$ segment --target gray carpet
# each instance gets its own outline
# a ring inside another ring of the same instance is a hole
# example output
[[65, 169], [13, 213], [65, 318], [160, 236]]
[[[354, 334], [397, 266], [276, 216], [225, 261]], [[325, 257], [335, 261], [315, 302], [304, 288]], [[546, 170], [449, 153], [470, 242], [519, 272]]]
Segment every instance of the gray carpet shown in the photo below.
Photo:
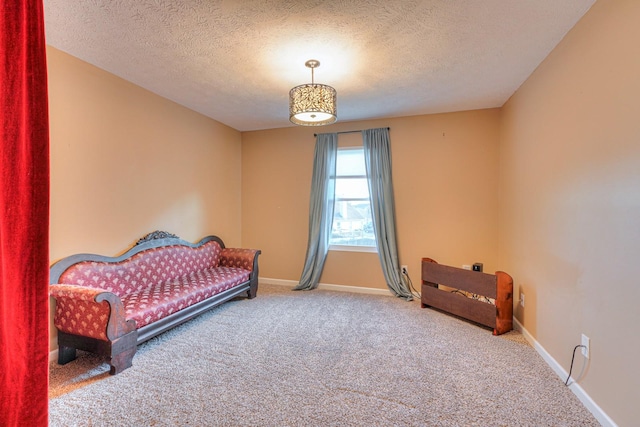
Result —
[[495, 338], [489, 330], [430, 309], [421, 309], [418, 300], [410, 303], [393, 297], [318, 290], [295, 292], [281, 286], [261, 285], [256, 299], [231, 301], [138, 347], [133, 367], [116, 376], [108, 376], [108, 365], [91, 354], [80, 352], [79, 359], [62, 367], [52, 362], [50, 373], [50, 426], [598, 426], [598, 422], [516, 331]]

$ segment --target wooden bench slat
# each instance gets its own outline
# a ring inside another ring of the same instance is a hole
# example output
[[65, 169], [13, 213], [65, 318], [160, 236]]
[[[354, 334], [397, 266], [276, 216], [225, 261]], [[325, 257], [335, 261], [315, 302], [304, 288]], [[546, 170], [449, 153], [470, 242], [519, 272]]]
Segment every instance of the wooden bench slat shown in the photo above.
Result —
[[443, 265], [432, 262], [424, 262], [422, 265], [422, 280], [442, 285], [495, 299], [497, 295], [496, 290], [496, 276], [494, 275]]
[[496, 328], [496, 309], [494, 305], [469, 298], [429, 286], [422, 286], [422, 294], [427, 302], [428, 306], [439, 309], [489, 327]]

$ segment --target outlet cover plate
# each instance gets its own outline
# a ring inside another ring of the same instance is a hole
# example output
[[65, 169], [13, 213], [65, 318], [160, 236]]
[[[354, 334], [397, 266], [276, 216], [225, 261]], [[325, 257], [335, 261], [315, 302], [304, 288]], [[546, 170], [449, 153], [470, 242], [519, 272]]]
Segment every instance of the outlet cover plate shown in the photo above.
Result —
[[581, 343], [583, 347], [581, 347], [582, 353], [582, 354], [585, 358], [589, 359], [590, 355], [590, 338], [588, 337], [584, 334], [582, 334], [581, 339]]

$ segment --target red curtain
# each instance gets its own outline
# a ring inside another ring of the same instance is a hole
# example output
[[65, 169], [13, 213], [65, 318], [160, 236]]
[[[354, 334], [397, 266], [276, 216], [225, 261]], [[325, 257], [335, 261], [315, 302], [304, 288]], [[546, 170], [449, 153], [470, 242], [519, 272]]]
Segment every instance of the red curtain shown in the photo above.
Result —
[[49, 216], [49, 142], [46, 57], [42, 0], [0, 0], [0, 426], [48, 426], [48, 364], [49, 342], [48, 254]]

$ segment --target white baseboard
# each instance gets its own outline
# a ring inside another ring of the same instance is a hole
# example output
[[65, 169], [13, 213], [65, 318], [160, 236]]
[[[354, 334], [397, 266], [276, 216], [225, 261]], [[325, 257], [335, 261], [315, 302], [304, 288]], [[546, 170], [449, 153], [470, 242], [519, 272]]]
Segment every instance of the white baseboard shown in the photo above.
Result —
[[[617, 425], [593, 400], [577, 382], [572, 381], [568, 387], [578, 398], [583, 404], [592, 414], [603, 427], [617, 427]], [[530, 343], [543, 359], [561, 379], [564, 383], [566, 381], [568, 374], [564, 369], [524, 327], [514, 316], [514, 326], [516, 330], [520, 331], [525, 339]]]
[[57, 360], [58, 356], [58, 350], [56, 347], [56, 349], [50, 352], [49, 355], [49, 362], [52, 362]]
[[[331, 284], [319, 283], [318, 289], [327, 290], [370, 294], [392, 296], [391, 292], [387, 289], [386, 289], [352, 286], [345, 285]], [[275, 285], [286, 286], [292, 288], [298, 285], [298, 281], [269, 278], [259, 277], [259, 283], [262, 283]]]

